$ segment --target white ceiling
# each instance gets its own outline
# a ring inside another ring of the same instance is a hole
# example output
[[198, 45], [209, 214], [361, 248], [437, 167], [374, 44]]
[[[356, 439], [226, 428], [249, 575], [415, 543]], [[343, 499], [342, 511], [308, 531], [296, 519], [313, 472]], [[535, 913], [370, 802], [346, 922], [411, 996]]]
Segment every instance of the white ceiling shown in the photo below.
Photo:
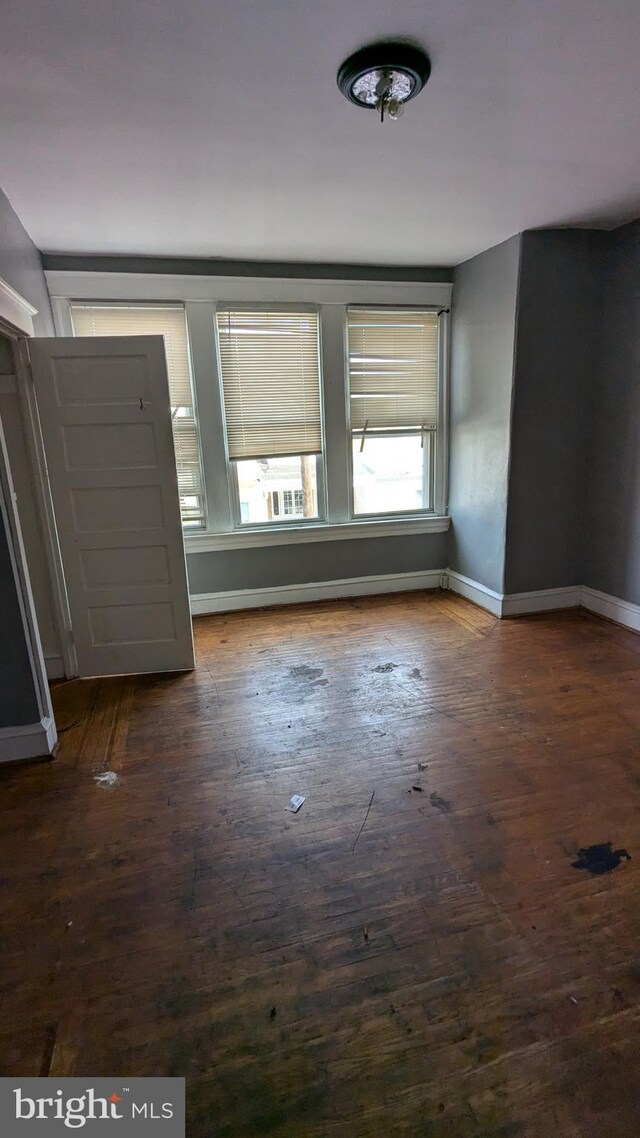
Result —
[[[456, 263], [528, 227], [575, 224], [612, 226], [640, 213], [640, 0], [324, 0], [7, 0], [0, 23], [0, 181], [32, 238], [49, 252], [168, 254], [236, 258], [434, 265]], [[393, 35], [418, 39], [431, 52], [433, 70], [429, 85], [398, 122], [379, 125], [375, 113], [352, 107], [338, 91], [334, 75], [343, 57], [370, 40]]]

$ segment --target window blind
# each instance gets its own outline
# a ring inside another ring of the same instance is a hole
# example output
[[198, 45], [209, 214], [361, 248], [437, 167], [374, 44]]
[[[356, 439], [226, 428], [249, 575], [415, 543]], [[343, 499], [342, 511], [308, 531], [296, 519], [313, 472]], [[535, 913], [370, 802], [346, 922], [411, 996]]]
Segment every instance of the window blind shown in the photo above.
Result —
[[70, 305], [74, 335], [84, 336], [162, 335], [164, 339], [182, 520], [186, 525], [204, 525], [205, 517], [203, 483], [200, 459], [198, 432], [194, 409], [191, 381], [186, 323], [184, 309], [181, 305], [161, 306], [94, 304], [75, 304]]
[[381, 309], [349, 307], [347, 311], [351, 426], [353, 431], [392, 431], [409, 429], [431, 430], [437, 427], [438, 365], [438, 317], [436, 312], [406, 309]]
[[237, 460], [320, 453], [322, 446], [318, 336], [318, 317], [316, 312], [231, 310], [222, 307], [217, 313], [217, 321], [229, 458]]

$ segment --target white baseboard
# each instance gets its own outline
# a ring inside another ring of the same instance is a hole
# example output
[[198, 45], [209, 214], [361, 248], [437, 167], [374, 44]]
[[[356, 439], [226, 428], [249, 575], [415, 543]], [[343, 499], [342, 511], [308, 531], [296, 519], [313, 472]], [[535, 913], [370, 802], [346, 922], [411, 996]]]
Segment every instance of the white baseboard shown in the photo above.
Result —
[[581, 607], [612, 620], [621, 625], [635, 631], [640, 631], [640, 605], [598, 591], [586, 586], [574, 586], [511, 594], [501, 594], [448, 568], [445, 572], [449, 579], [449, 588], [499, 617], [515, 616], [576, 607]]
[[61, 656], [57, 654], [47, 654], [44, 656], [47, 676], [49, 680], [63, 679], [65, 676], [64, 664]]
[[199, 594], [190, 596], [191, 612], [195, 615], [309, 602], [355, 596], [362, 596], [409, 591], [435, 589], [439, 587], [442, 569], [408, 573], [379, 575], [323, 582], [289, 585], [270, 588]]
[[574, 587], [558, 588], [521, 593], [505, 594], [502, 600], [502, 616], [508, 616], [577, 607], [581, 604], [583, 590], [579, 585]]
[[0, 763], [48, 756], [52, 754], [57, 741], [57, 735], [54, 722], [50, 717], [45, 717], [40, 722], [14, 727], [0, 728]]
[[610, 619], [634, 631], [640, 631], [640, 605], [603, 593], [585, 586], [581, 591], [582, 595], [581, 604], [590, 611]]
[[[397, 592], [436, 589], [448, 579], [448, 588], [498, 617], [505, 617], [537, 613], [581, 606], [633, 630], [640, 631], [640, 606], [583, 586], [574, 586], [511, 594], [502, 594], [451, 569], [436, 569], [418, 572], [381, 575], [244, 590], [197, 594], [190, 597], [192, 615], [197, 615], [319, 601], [357, 596], [377, 595]], [[48, 678], [59, 678], [65, 674], [61, 657], [51, 655], [46, 658]], [[0, 762], [2, 753], [0, 740]]]
[[497, 616], [502, 616], [503, 595], [494, 591], [482, 584], [452, 570], [448, 568], [445, 572], [449, 579], [449, 588], [454, 592], [473, 602]]

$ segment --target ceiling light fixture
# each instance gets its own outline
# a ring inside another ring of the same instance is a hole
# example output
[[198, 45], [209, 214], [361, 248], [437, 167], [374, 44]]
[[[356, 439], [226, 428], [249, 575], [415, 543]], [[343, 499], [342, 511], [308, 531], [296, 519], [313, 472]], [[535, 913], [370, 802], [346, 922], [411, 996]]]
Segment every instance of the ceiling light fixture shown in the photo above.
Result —
[[429, 57], [421, 48], [407, 43], [397, 42], [381, 42], [362, 48], [343, 62], [338, 71], [337, 83], [344, 96], [358, 106], [377, 110], [383, 123], [385, 116], [396, 120], [403, 112], [404, 104], [417, 95], [429, 79], [431, 68]]

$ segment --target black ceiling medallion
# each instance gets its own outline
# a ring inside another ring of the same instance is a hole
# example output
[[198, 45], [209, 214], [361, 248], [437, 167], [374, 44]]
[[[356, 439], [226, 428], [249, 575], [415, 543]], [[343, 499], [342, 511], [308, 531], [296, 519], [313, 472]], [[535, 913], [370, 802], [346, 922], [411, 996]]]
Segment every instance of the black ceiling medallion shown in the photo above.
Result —
[[397, 42], [380, 42], [361, 49], [345, 60], [338, 70], [337, 83], [343, 94], [355, 105], [379, 111], [381, 123], [386, 116], [395, 120], [402, 114], [405, 104], [419, 93], [429, 79], [431, 68], [429, 57], [421, 48], [407, 43]]

